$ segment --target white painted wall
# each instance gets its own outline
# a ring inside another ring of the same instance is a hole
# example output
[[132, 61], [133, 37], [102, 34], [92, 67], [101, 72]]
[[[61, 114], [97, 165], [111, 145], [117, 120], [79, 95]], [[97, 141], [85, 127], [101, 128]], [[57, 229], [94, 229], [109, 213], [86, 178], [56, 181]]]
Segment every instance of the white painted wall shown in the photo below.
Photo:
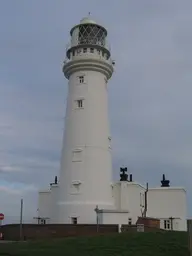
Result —
[[125, 210], [129, 211], [129, 215], [132, 220], [132, 224], [135, 224], [139, 216], [141, 216], [141, 210], [140, 201], [141, 193], [143, 196], [145, 189], [142, 185], [141, 185], [136, 182], [132, 182], [122, 181], [120, 182], [118, 182], [113, 185], [113, 194], [114, 202], [116, 209]]
[[50, 195], [51, 193], [50, 198], [51, 196], [50, 205], [50, 223], [58, 223], [58, 208], [57, 210], [58, 204], [57, 205], [58, 197], [58, 184], [52, 184], [51, 187], [51, 191]]
[[[78, 48], [73, 57], [64, 64], [64, 74], [69, 79], [68, 86], [68, 94], [65, 121], [65, 129], [63, 139], [63, 145], [61, 157], [61, 165], [59, 183], [58, 218], [59, 223], [71, 223], [71, 218], [75, 217], [78, 218], [78, 223], [95, 223], [95, 214], [94, 210], [97, 204], [100, 209], [107, 209], [114, 208], [111, 185], [112, 179], [112, 167], [111, 150], [109, 143], [110, 132], [108, 114], [108, 104], [107, 81], [111, 76], [113, 72], [112, 63], [100, 54], [99, 56], [97, 49], [93, 46], [94, 52], [90, 53], [90, 47], [85, 54], [81, 45], [79, 49], [81, 48], [81, 54], [77, 54]], [[77, 106], [76, 100], [83, 100], [83, 106], [80, 110]], [[84, 76], [84, 83], [79, 82], [79, 76]], [[76, 35], [76, 29], [73, 34]], [[72, 43], [76, 40], [73, 38]]]
[[[38, 206], [38, 217], [43, 218], [50, 218], [51, 212], [51, 191], [49, 190], [45, 190], [43, 191], [39, 191]], [[49, 220], [46, 220], [47, 223], [49, 223]]]
[[128, 199], [128, 210], [130, 211], [130, 215], [132, 218], [132, 223], [135, 224], [139, 216], [141, 216], [141, 208], [140, 204], [141, 200], [140, 201], [141, 195], [144, 195], [145, 189], [146, 188], [136, 182], [128, 182], [127, 191]]
[[[147, 216], [161, 219], [160, 220], [160, 227], [164, 230], [164, 221], [170, 219], [168, 218], [173, 217], [173, 230], [184, 231], [187, 229], [186, 224], [187, 215], [186, 198], [186, 191], [182, 188], [173, 188], [175, 187], [163, 188], [160, 187], [156, 188], [149, 188], [148, 195], [148, 207]], [[114, 211], [105, 212], [99, 213], [100, 224], [128, 224], [128, 219], [132, 219], [132, 224], [136, 223], [138, 216], [141, 216], [141, 209], [140, 205], [141, 201], [140, 194], [144, 195], [145, 188], [139, 184], [135, 182], [118, 182], [112, 185], [112, 193], [114, 201]], [[50, 223], [58, 223], [58, 211], [57, 207], [58, 193], [58, 185], [54, 184], [51, 188], [51, 190], [43, 191], [39, 192], [39, 216], [43, 218], [51, 217]], [[92, 205], [92, 218], [91, 222], [89, 221], [89, 217], [82, 211], [83, 216], [87, 217], [84, 223], [92, 223], [96, 223], [96, 214], [94, 210], [96, 206]], [[80, 215], [77, 215], [75, 211], [71, 213], [72, 217], [78, 217], [78, 223], [80, 223]], [[124, 210], [128, 212], [119, 212]], [[80, 209], [77, 207], [78, 211]], [[113, 212], [116, 210], [118, 212]], [[87, 211], [87, 207], [85, 210]], [[70, 224], [70, 217], [69, 222]]]
[[121, 209], [121, 183], [119, 182], [112, 184], [112, 194], [114, 201], [114, 208], [117, 209]]
[[129, 214], [128, 212], [102, 212], [104, 213], [99, 213], [99, 217], [98, 215], [100, 222], [100, 224], [128, 224]]
[[153, 217], [160, 218], [161, 220], [161, 228], [164, 228], [164, 219], [169, 219], [170, 217], [177, 218], [173, 221], [174, 223], [174, 228], [178, 230], [183, 230], [183, 231], [187, 230], [186, 221], [187, 217], [186, 196], [186, 192], [183, 188], [165, 187], [161, 187], [157, 188], [150, 188], [148, 192], [148, 207], [147, 214], [149, 217]]
[[[109, 208], [113, 207], [113, 203], [111, 190], [112, 174], [112, 168], [111, 151], [108, 138], [110, 135], [108, 119], [108, 106], [107, 93], [105, 81], [105, 76], [101, 73], [93, 71], [85, 71], [83, 72], [77, 72], [71, 75], [69, 82], [69, 87], [65, 125], [65, 130], [61, 163], [61, 169], [59, 182], [60, 188], [60, 207], [61, 211], [60, 216], [60, 222], [69, 223], [72, 216], [79, 216], [79, 220], [81, 223], [90, 222], [95, 222], [94, 209], [97, 205], [101, 208]], [[75, 149], [81, 149], [81, 159], [77, 162], [73, 162], [72, 154]], [[74, 101], [78, 99], [84, 99], [84, 105], [83, 109], [76, 109]], [[83, 74], [85, 75], [85, 84], [79, 84], [78, 77]], [[72, 184], [76, 181], [80, 182], [78, 193]]]

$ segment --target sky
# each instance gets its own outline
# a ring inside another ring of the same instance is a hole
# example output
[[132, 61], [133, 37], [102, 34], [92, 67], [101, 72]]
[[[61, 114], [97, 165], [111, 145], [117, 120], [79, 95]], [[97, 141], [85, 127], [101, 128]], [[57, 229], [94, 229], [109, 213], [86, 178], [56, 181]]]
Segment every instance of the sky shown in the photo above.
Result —
[[62, 67], [65, 56], [65, 49], [70, 39], [69, 30], [90, 12], [93, 19], [107, 28], [112, 51], [112, 57], [116, 62], [114, 75], [109, 83], [109, 106], [111, 131], [113, 144], [113, 174], [114, 180], [119, 180], [119, 167], [127, 166], [134, 179], [144, 185], [148, 182], [150, 187], [159, 186], [163, 172], [170, 181], [171, 185], [185, 187], [187, 191], [188, 209], [188, 216], [192, 216], [192, 204], [190, 197], [192, 190], [191, 182], [192, 178], [192, 116], [191, 112], [192, 106], [191, 96], [192, 92], [192, 32], [192, 0], [123, 0], [119, 1], [99, 0], [95, 1], [87, 0], [76, 1], [62, 0], [0, 0], [0, 160], [0, 212], [5, 213], [5, 223], [18, 222], [20, 211], [20, 199], [24, 198], [24, 220], [27, 222], [37, 215], [38, 190], [46, 188], [59, 172], [59, 168], [67, 93], [67, 82], [62, 72]]

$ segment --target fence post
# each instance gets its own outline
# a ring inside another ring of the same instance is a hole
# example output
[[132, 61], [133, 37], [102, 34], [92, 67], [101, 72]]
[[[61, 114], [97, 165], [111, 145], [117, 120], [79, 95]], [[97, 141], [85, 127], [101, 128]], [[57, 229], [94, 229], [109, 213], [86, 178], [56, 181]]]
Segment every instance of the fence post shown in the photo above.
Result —
[[189, 255], [192, 256], [192, 220], [187, 220], [187, 224], [188, 238], [188, 243]]

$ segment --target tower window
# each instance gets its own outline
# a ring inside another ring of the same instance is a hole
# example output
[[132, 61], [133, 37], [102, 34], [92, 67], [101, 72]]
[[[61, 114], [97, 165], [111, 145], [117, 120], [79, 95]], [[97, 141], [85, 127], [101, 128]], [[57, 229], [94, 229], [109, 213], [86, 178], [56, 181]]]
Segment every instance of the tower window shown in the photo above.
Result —
[[108, 138], [109, 148], [111, 148], [111, 137], [109, 136]]
[[100, 50], [97, 50], [97, 51], [100, 56]]
[[84, 83], [84, 76], [79, 76], [79, 83]]
[[72, 217], [71, 219], [71, 223], [75, 225], [77, 224], [77, 217]]
[[77, 149], [73, 151], [72, 160], [74, 162], [78, 162], [82, 161], [82, 150], [81, 149]]
[[75, 51], [72, 52], [73, 56], [75, 56]]
[[102, 53], [103, 58], [105, 54], [103, 50]]
[[87, 52], [87, 48], [83, 48], [83, 52], [86, 53]]
[[83, 100], [81, 99], [76, 101], [77, 107], [78, 108], [83, 108]]
[[94, 53], [94, 48], [90, 48], [90, 52], [93, 53]]

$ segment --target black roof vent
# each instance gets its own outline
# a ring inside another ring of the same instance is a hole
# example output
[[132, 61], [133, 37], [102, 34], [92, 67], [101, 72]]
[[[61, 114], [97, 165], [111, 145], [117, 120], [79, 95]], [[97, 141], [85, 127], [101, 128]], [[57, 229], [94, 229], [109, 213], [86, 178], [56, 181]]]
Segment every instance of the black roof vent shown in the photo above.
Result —
[[127, 167], [123, 168], [120, 168], [120, 181], [128, 181]]
[[164, 173], [163, 175], [163, 179], [162, 177], [161, 184], [162, 184], [161, 187], [170, 187], [170, 180], [166, 180], [165, 175]]

